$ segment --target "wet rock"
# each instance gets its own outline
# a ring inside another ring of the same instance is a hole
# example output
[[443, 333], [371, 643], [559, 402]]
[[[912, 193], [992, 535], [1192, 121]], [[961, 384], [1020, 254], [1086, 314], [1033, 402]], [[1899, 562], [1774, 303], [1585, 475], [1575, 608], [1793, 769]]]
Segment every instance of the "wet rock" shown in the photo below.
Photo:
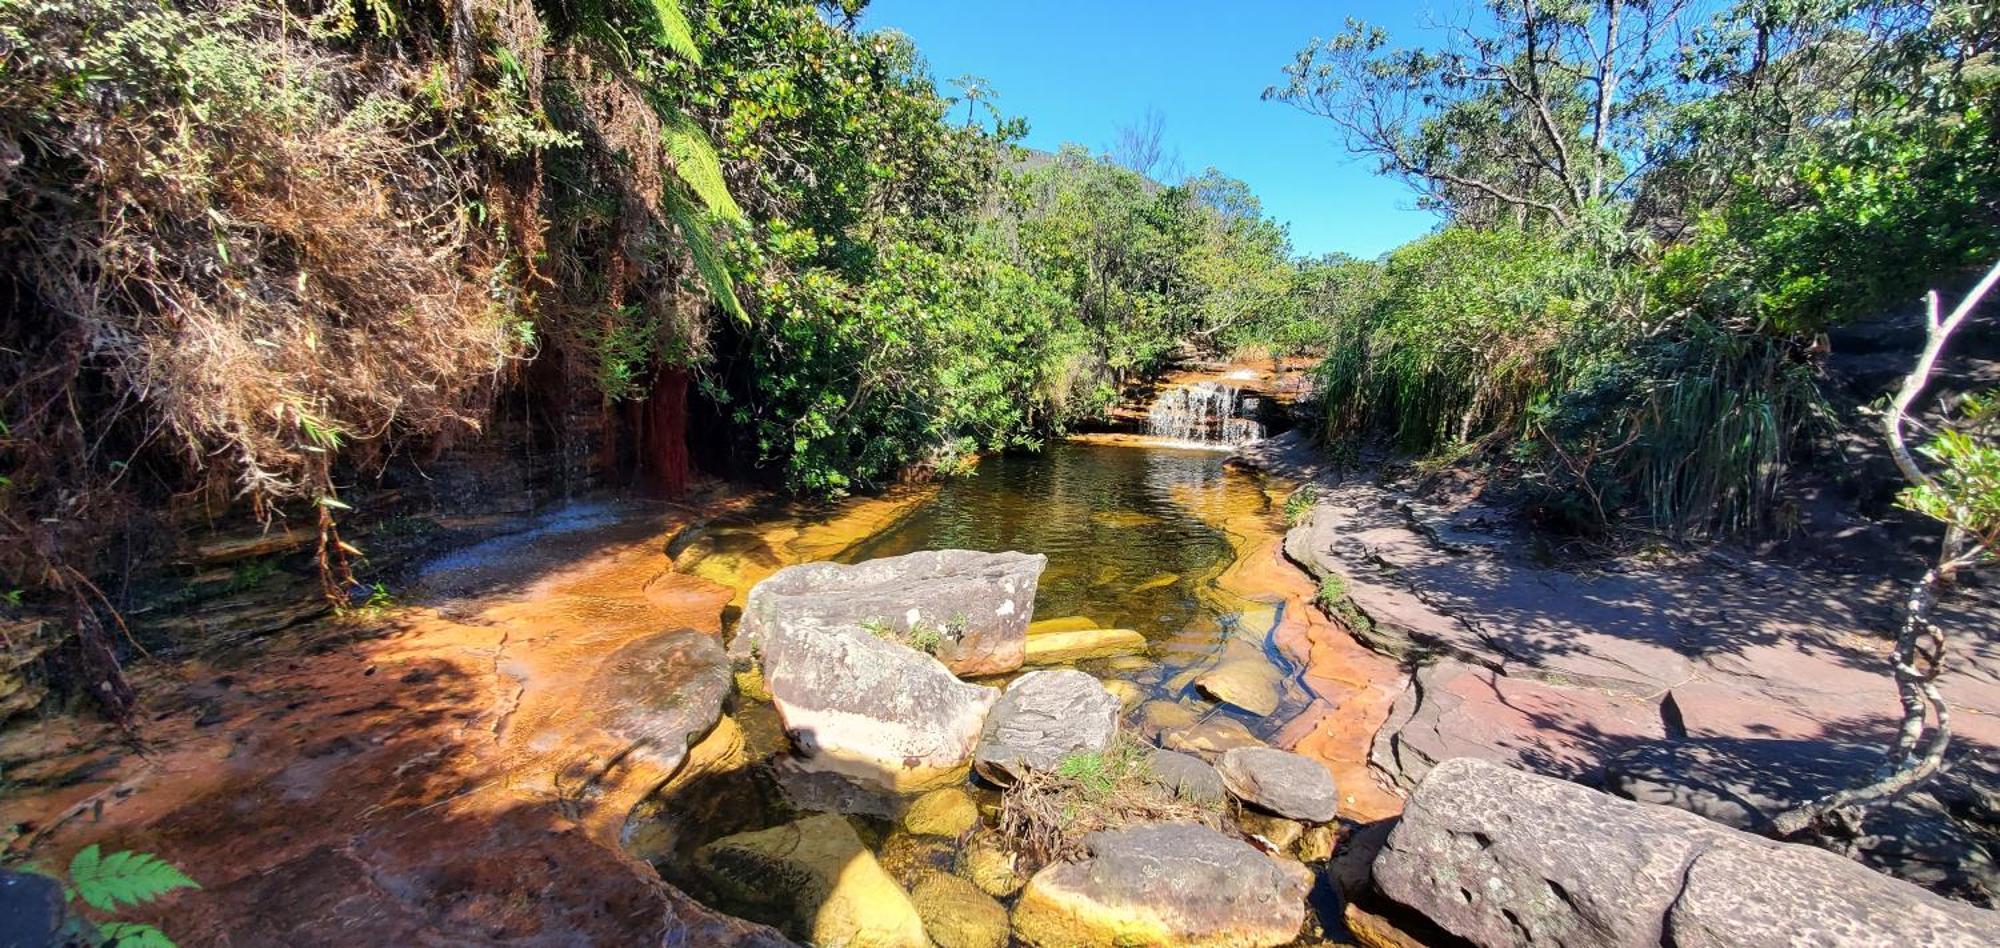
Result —
[[[1676, 807], [1738, 829], [1768, 835], [1772, 818], [1798, 804], [1817, 799], [1870, 777], [1883, 760], [1880, 747], [1824, 741], [1708, 738], [1648, 743], [1614, 756], [1606, 762], [1605, 789], [1630, 799]], [[1962, 791], [1966, 802], [1990, 798], [1991, 788], [1977, 789], [1986, 768], [1967, 758], [1957, 762], [1948, 775], [1893, 799], [1871, 804], [1854, 815], [1839, 838], [1817, 838], [1809, 841], [1849, 855], [1868, 866], [1944, 894], [1993, 907], [2000, 894], [2000, 875], [1989, 849], [1995, 825], [1988, 814], [1967, 812], [1954, 791]]]
[[1162, 741], [1168, 733], [1194, 726], [1204, 715], [1203, 709], [1179, 702], [1163, 700], [1156, 700], [1142, 704], [1134, 716], [1134, 723], [1139, 732], [1149, 740]]
[[1031, 639], [1036, 636], [1046, 634], [1092, 630], [1100, 628], [1101, 624], [1095, 620], [1085, 616], [1066, 616], [1032, 621], [1027, 628], [1027, 634]]
[[1206, 715], [1191, 726], [1165, 733], [1161, 742], [1166, 748], [1191, 754], [1212, 761], [1232, 749], [1267, 747], [1265, 743], [1250, 732], [1246, 726], [1235, 719], [1216, 715]]
[[932, 872], [923, 877], [911, 890], [911, 897], [930, 937], [941, 948], [1005, 948], [1009, 938], [1009, 917], [1005, 908], [970, 882], [946, 873]]
[[971, 795], [962, 788], [950, 787], [932, 791], [915, 800], [903, 815], [902, 824], [910, 833], [956, 838], [979, 824], [979, 810]]
[[733, 899], [774, 909], [786, 919], [790, 932], [817, 945], [926, 947], [930, 944], [916, 908], [903, 888], [879, 865], [844, 818], [825, 814], [770, 829], [726, 837], [701, 848], [696, 854], [697, 865], [719, 889]]
[[1711, 945], [1884, 944], [1979, 945], [2000, 941], [2000, 915], [1953, 902], [1812, 847], [1776, 843], [1726, 828], [1680, 810], [1637, 804], [1566, 782], [1467, 758], [1440, 763], [1417, 788], [1372, 871], [1380, 892], [1479, 945]]
[[1392, 817], [1355, 827], [1340, 837], [1326, 868], [1327, 876], [1344, 898], [1351, 900], [1368, 897], [1374, 890], [1373, 879], [1373, 866], [1385, 845], [1399, 818]]
[[717, 637], [685, 629], [662, 633], [631, 642], [609, 655], [598, 672], [606, 731], [630, 744], [632, 753], [646, 757], [670, 774], [679, 769], [687, 757], [689, 746], [714, 728], [733, 683], [729, 660]]
[[1226, 643], [1217, 664], [1195, 677], [1193, 683], [1202, 693], [1215, 700], [1230, 704], [1261, 717], [1275, 713], [1281, 699], [1285, 674], [1256, 643], [1241, 637], [1233, 637]]
[[1068, 669], [1029, 672], [1012, 682], [989, 713], [974, 756], [974, 767], [981, 777], [1003, 786], [1014, 782], [1027, 770], [1051, 770], [1073, 753], [1102, 750], [1109, 746], [1118, 726], [1119, 702], [1091, 675]]
[[1310, 864], [1325, 862], [1331, 858], [1338, 842], [1339, 834], [1334, 824], [1319, 824], [1305, 829], [1297, 844], [1296, 855], [1303, 862]]
[[875, 854], [881, 867], [906, 888], [912, 888], [929, 875], [940, 872], [950, 872], [957, 858], [957, 851], [952, 840], [943, 837], [918, 835], [903, 831], [893, 831], [885, 838]]
[[1267, 856], [1248, 844], [1200, 826], [1175, 824], [1137, 827], [1094, 833], [1084, 839], [1090, 856], [1081, 862], [1049, 866], [1033, 876], [1015, 907], [1013, 921], [1019, 940], [1041, 948], [1159, 944], [1207, 946], [1267, 946], [1287, 944], [1297, 938], [1303, 924], [1310, 873], [1296, 863]]
[[985, 893], [996, 898], [1006, 898], [1019, 891], [1028, 879], [1020, 870], [1016, 856], [1001, 837], [994, 833], [982, 832], [976, 834], [968, 841], [959, 856], [957, 868], [958, 874], [972, 883]]
[[1226, 789], [1221, 776], [1214, 767], [1199, 758], [1188, 754], [1156, 748], [1151, 753], [1149, 760], [1148, 780], [1171, 791], [1181, 799], [1202, 803], [1218, 803], [1224, 800]]
[[1107, 679], [1102, 682], [1105, 689], [1117, 699], [1121, 709], [1135, 706], [1144, 699], [1145, 693], [1141, 687], [1133, 682], [1121, 679]]
[[1301, 822], [1251, 810], [1243, 810], [1236, 818], [1237, 826], [1246, 833], [1263, 841], [1275, 852], [1289, 852], [1304, 835], [1305, 827]]
[[1065, 664], [1144, 652], [1149, 645], [1141, 634], [1131, 629], [1090, 629], [1039, 634], [1027, 639], [1024, 663], [1031, 665]]
[[1000, 694], [994, 689], [961, 683], [936, 659], [853, 626], [820, 626], [790, 621], [767, 630], [762, 659], [765, 681], [786, 730], [809, 769], [833, 772], [900, 792], [953, 784], [963, 778], [988, 711]]
[[1236, 748], [1223, 754], [1217, 768], [1226, 787], [1238, 799], [1281, 816], [1318, 823], [1331, 821], [1338, 813], [1339, 795], [1331, 774], [1319, 762], [1291, 752], [1268, 748]]
[[781, 569], [753, 587], [748, 597], [737, 636], [730, 644], [731, 655], [746, 662], [778, 625], [800, 623], [880, 627], [907, 641], [936, 637], [938, 658], [956, 675], [1001, 674], [1021, 666], [1040, 576], [1048, 563], [1045, 555], [946, 550], [920, 552], [852, 564], [810, 563]]

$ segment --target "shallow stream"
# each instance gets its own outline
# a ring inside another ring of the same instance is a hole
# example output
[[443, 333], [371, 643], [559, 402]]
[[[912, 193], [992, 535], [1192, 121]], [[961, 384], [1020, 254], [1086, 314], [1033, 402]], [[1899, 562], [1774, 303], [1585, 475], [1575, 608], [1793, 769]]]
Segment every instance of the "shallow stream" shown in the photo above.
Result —
[[[801, 550], [798, 514], [748, 515], [706, 525], [675, 542], [676, 567], [736, 586], [739, 598], [769, 571], [808, 558], [853, 562], [929, 549], [1015, 550], [1048, 555], [1033, 611], [1035, 620], [1083, 617], [1090, 627], [1135, 629], [1149, 641], [1146, 653], [1080, 662], [1074, 666], [1107, 682], [1126, 681], [1126, 726], [1157, 742], [1167, 731], [1220, 733], [1220, 740], [1269, 739], [1307, 702], [1291, 668], [1270, 639], [1285, 606], [1219, 584], [1247, 545], [1226, 528], [1246, 516], [1275, 518], [1273, 499], [1259, 476], [1225, 464], [1224, 452], [1063, 442], [1039, 454], [987, 458], [972, 475], [946, 482], [922, 498], [897, 503], [862, 517], [867, 529], [838, 548], [823, 537]], [[791, 766], [783, 730], [770, 703], [738, 694], [728, 710], [744, 733], [743, 763], [685, 782], [643, 807], [628, 828], [628, 839], [672, 881], [722, 910], [782, 926], [783, 911], [732, 894], [695, 871], [694, 850], [723, 836], [783, 825], [821, 811], [845, 814], [882, 865], [901, 880], [931, 868], [949, 872], [965, 868], [951, 840], [911, 836], [894, 822], [909, 802]], [[1212, 699], [1211, 677], [1220, 669], [1268, 700], [1268, 713], [1258, 714]], [[995, 790], [969, 778], [967, 785], [991, 825], [999, 799]], [[981, 682], [1004, 686], [1006, 677]]]

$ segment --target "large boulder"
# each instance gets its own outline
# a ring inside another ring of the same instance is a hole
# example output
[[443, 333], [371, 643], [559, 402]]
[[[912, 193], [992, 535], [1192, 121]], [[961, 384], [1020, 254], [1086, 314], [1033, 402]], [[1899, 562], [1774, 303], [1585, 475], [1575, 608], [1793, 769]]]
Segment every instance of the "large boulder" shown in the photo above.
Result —
[[835, 773], [863, 783], [899, 792], [934, 788], [963, 780], [988, 712], [1000, 693], [995, 689], [962, 683], [934, 658], [854, 626], [824, 626], [789, 621], [768, 634], [762, 652], [764, 678], [788, 735], [800, 753], [800, 765], [811, 770]]
[[1090, 856], [1081, 862], [1051, 865], [1032, 877], [1013, 910], [1016, 938], [1037, 948], [1093, 948], [1097, 946], [1158, 945], [1234, 947], [1283, 945], [1297, 939], [1304, 921], [1311, 873], [1298, 863], [1267, 856], [1250, 845], [1197, 825], [1165, 824], [1096, 832], [1083, 840]]
[[997, 784], [1010, 785], [1029, 770], [1052, 770], [1066, 757], [1079, 752], [1101, 751], [1110, 745], [1117, 729], [1121, 704], [1096, 678], [1073, 669], [1030, 671], [1010, 684], [987, 718], [975, 753], [974, 767], [981, 776]]
[[933, 651], [953, 673], [966, 676], [1004, 673], [1022, 666], [1026, 651], [1026, 631], [1032, 616], [1039, 579], [1048, 562], [1044, 555], [945, 550], [919, 552], [849, 565], [825, 562], [798, 565], [779, 570], [751, 589], [730, 654], [741, 662], [749, 660], [780, 624], [853, 625], [872, 629]]
[[1235, 748], [1223, 754], [1216, 768], [1228, 790], [1244, 802], [1287, 818], [1321, 823], [1333, 820], [1338, 812], [1339, 796], [1333, 776], [1319, 762], [1295, 753], [1271, 748]]
[[1815, 848], [1778, 843], [1727, 828], [1679, 810], [1630, 802], [1578, 785], [1469, 758], [1441, 762], [1420, 782], [1372, 871], [1380, 892], [1478, 945], [1651, 946], [1662, 945], [1981, 945], [2000, 944], [2000, 914], [1953, 902]]
[[603, 728], [627, 744], [630, 754], [645, 757], [670, 774], [677, 772], [687, 759], [689, 747], [714, 729], [732, 685], [731, 663], [716, 636], [684, 628], [633, 641], [612, 653], [599, 671], [596, 693], [602, 697]]
[[696, 851], [696, 866], [728, 898], [762, 910], [793, 934], [817, 945], [840, 945], [858, 948], [930, 948], [920, 915], [905, 890], [879, 865], [844, 818], [823, 813], [774, 828], [724, 837]]

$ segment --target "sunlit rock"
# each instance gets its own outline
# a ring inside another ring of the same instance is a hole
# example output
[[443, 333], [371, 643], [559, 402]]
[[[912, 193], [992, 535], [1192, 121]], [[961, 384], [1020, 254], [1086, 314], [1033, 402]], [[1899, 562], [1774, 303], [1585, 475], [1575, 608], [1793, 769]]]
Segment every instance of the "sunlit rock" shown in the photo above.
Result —
[[1139, 632], [1128, 629], [1089, 629], [1038, 634], [1026, 640], [1025, 661], [1030, 665], [1071, 664], [1076, 662], [1144, 652], [1149, 644]]
[[1283, 817], [1317, 823], [1332, 821], [1338, 813], [1339, 797], [1333, 776], [1319, 762], [1291, 752], [1269, 748], [1235, 748], [1223, 754], [1216, 767], [1227, 789], [1240, 800]]
[[788, 931], [817, 945], [839, 945], [859, 948], [928, 948], [930, 941], [909, 894], [876, 862], [844, 817], [822, 814], [770, 829], [724, 837], [696, 851], [697, 867], [729, 898], [762, 908], [785, 920]]
[[1066, 757], [1079, 752], [1101, 751], [1109, 746], [1116, 732], [1120, 703], [1094, 677], [1078, 671], [1065, 669], [1028, 672], [1010, 684], [988, 716], [975, 755], [975, 768], [982, 777], [1001, 785], [1012, 784], [1028, 770], [1052, 770]]

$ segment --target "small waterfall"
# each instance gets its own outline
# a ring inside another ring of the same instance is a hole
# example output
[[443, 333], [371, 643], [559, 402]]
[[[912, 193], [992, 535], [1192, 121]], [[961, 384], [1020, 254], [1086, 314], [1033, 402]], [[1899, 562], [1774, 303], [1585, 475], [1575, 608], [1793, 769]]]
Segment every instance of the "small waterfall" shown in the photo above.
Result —
[[1150, 408], [1148, 415], [1148, 431], [1151, 436], [1173, 441], [1219, 447], [1229, 447], [1260, 439], [1264, 434], [1262, 425], [1251, 417], [1259, 407], [1259, 397], [1243, 394], [1237, 386], [1211, 381], [1204, 381], [1172, 388], [1162, 392]]

